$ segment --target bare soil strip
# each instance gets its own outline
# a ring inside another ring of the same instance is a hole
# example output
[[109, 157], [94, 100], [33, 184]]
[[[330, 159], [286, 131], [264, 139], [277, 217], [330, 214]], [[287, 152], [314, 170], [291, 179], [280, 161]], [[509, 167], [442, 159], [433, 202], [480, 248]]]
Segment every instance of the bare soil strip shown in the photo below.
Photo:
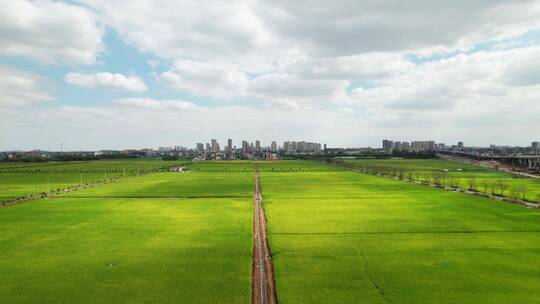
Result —
[[264, 211], [262, 204], [262, 195], [260, 190], [259, 177], [258, 169], [255, 173], [254, 189], [253, 198], [254, 206], [253, 210], [254, 214], [253, 227], [253, 247], [252, 280], [252, 304], [273, 304], [277, 303], [277, 296], [275, 287], [273, 263], [267, 237], [266, 222]]

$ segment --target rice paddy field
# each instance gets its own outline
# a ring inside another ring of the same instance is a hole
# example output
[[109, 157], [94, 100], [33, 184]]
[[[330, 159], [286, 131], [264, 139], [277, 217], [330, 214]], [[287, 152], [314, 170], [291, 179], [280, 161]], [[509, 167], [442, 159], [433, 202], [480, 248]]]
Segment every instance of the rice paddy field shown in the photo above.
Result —
[[345, 162], [356, 166], [360, 168], [375, 168], [397, 172], [403, 171], [406, 176], [410, 172], [415, 179], [422, 180], [432, 177], [433, 173], [437, 172], [446, 174], [447, 180], [452, 177], [458, 179], [458, 186], [462, 189], [469, 189], [469, 184], [468, 180], [472, 177], [475, 177], [477, 191], [489, 193], [494, 184], [501, 182], [508, 188], [503, 193], [495, 187], [494, 193], [498, 195], [502, 195], [510, 197], [513, 189], [525, 186], [527, 190], [525, 196], [527, 200], [535, 202], [540, 200], [540, 179], [536, 179], [519, 176], [496, 170], [476, 165], [440, 159], [417, 160], [391, 159], [365, 159], [361, 160], [346, 160]]
[[286, 172], [293, 171], [335, 171], [336, 168], [328, 166], [322, 166], [318, 163], [312, 161], [292, 160], [266, 161], [208, 161], [198, 162], [187, 165], [188, 168], [193, 171], [210, 172], [217, 171], [228, 172], [232, 171], [253, 172], [254, 168], [257, 167], [259, 171], [282, 171]]
[[38, 194], [44, 192], [71, 187], [83, 184], [92, 184], [101, 181], [123, 177], [127, 177], [167, 168], [182, 163], [175, 161], [133, 160], [112, 160], [110, 161], [63, 162], [39, 163], [28, 163], [22, 162], [16, 163], [0, 163], [0, 203], [3, 201], [8, 201], [18, 197]]
[[[253, 180], [255, 167], [259, 169], [270, 246], [273, 258], [279, 303], [540, 303], [540, 211], [491, 199], [451, 192], [397, 180], [355, 172], [308, 161], [208, 161], [187, 164], [189, 172], [155, 172], [142, 175], [133, 174], [119, 181], [0, 209], [0, 303], [251, 303]], [[432, 160], [401, 164], [416, 171], [430, 172], [444, 168], [456, 174], [468, 173], [491, 174], [487, 169], [455, 163], [440, 163]], [[31, 189], [38, 171], [0, 172], [0, 189]], [[102, 174], [103, 170], [111, 172], [128, 164], [88, 162], [63, 164], [21, 164], [46, 168], [60, 166]], [[148, 164], [148, 171], [168, 166], [168, 161]], [[128, 165], [132, 173], [145, 166], [133, 161]], [[70, 170], [56, 175], [81, 175]], [[6, 179], [11, 174], [18, 174], [18, 179]]]
[[283, 303], [540, 303], [540, 213], [536, 210], [483, 198], [448, 192], [419, 185], [353, 172], [322, 172], [282, 173], [262, 172], [261, 179], [269, 230], [270, 245], [272, 249], [279, 301]]
[[0, 298], [2, 303], [245, 303], [250, 302], [251, 258], [252, 174], [237, 173], [235, 177], [218, 173], [187, 172], [182, 173], [159, 172], [129, 178], [116, 182], [70, 193], [64, 196], [33, 201], [0, 209]]

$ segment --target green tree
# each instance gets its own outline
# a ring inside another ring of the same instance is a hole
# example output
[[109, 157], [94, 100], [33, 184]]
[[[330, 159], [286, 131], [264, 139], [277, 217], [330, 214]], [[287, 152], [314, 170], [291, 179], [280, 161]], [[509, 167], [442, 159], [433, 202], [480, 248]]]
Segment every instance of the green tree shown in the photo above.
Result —
[[489, 182], [485, 181], [483, 183], [482, 181], [482, 186], [484, 190], [485, 191], [483, 191], [486, 195], [490, 186]]
[[476, 177], [474, 176], [470, 176], [468, 179], [468, 184], [469, 188], [467, 188], [471, 191], [476, 191], [476, 186], [477, 182], [476, 181]]
[[496, 187], [499, 189], [501, 196], [504, 196], [505, 190], [508, 189], [508, 185], [501, 180], [497, 180], [499, 181], [496, 181]]

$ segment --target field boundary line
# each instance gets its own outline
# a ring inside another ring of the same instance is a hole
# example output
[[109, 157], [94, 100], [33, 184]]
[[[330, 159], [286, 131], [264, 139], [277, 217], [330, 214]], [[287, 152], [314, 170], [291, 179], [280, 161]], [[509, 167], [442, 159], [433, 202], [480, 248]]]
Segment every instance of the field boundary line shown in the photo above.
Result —
[[540, 230], [520, 230], [512, 231], [482, 230], [477, 231], [402, 231], [384, 231], [378, 232], [374, 231], [360, 232], [273, 232], [273, 234], [280, 235], [292, 235], [290, 236], [299, 235], [313, 235], [317, 236], [326, 235], [368, 235], [401, 234], [487, 234], [510, 233], [540, 233]]
[[75, 196], [63, 195], [61, 196], [55, 196], [55, 198], [62, 199], [247, 199], [252, 196], [85, 196]]
[[363, 251], [362, 252], [361, 250], [360, 255], [362, 259], [363, 271], [366, 277], [374, 289], [381, 298], [385, 303], [390, 303], [390, 302], [386, 296], [386, 295], [383, 288], [377, 284], [369, 272], [367, 264], [367, 260]]

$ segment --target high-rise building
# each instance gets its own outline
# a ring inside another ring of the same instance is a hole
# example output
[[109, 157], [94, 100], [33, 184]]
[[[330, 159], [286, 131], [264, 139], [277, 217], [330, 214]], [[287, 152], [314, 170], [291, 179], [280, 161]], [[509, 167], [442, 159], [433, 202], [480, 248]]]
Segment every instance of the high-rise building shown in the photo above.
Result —
[[249, 146], [247, 141], [243, 140], [242, 143], [242, 151], [243, 153], [247, 153], [249, 149]]
[[295, 142], [296, 144], [296, 148], [294, 150], [299, 153], [304, 153], [308, 152], [309, 147], [308, 143], [303, 141], [298, 141], [300, 142]]
[[261, 141], [257, 140], [255, 142], [255, 150], [256, 152], [260, 152], [261, 151], [261, 147], [260, 142]]
[[271, 151], [273, 152], [277, 152], [277, 143], [274, 141], [272, 141], [271, 146]]
[[460, 149], [464, 148], [464, 143], [461, 141], [459, 141], [458, 144], [458, 148]]
[[212, 139], [211, 142], [211, 146], [212, 152], [216, 153], [219, 152], [219, 148], [217, 142], [217, 140], [216, 139]]
[[203, 143], [197, 143], [197, 151], [200, 152], [204, 152], [204, 147]]
[[414, 151], [435, 151], [436, 149], [436, 145], [435, 141], [413, 141], [411, 144], [411, 150]]
[[320, 153], [321, 151], [321, 144], [319, 143], [308, 142], [302, 141], [294, 142], [296, 141], [287, 141], [283, 143], [283, 148], [282, 148], [284, 153]]
[[287, 141], [283, 143], [283, 151], [286, 153], [292, 152], [292, 146], [290, 141]]
[[211, 147], [209, 143], [206, 143], [206, 150], [205, 148], [206, 152], [210, 152], [211, 151]]
[[391, 153], [393, 149], [393, 141], [387, 140], [383, 140], [382, 145], [383, 150], [388, 153]]
[[538, 141], [534, 142], [532, 142], [531, 145], [532, 148], [535, 149], [540, 149], [540, 142]]
[[228, 145], [227, 143], [228, 149], [227, 147], [228, 151], [233, 151], [233, 146], [232, 139], [228, 139]]

